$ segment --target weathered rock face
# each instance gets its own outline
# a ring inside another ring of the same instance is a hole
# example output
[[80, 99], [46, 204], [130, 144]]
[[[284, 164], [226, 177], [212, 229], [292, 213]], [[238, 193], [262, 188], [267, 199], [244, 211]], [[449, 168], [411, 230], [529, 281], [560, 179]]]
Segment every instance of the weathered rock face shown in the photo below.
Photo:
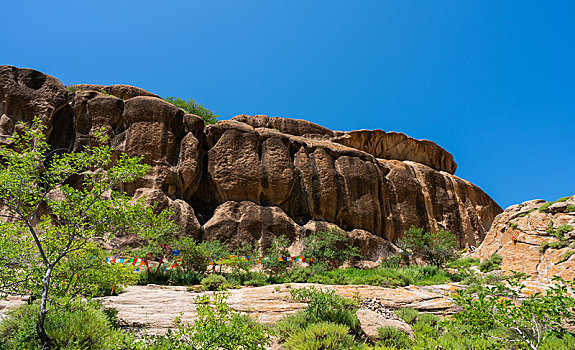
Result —
[[153, 169], [143, 180], [124, 186], [128, 194], [156, 199], [173, 209], [184, 232], [200, 239], [220, 238], [237, 244], [247, 241], [265, 246], [277, 235], [286, 235], [292, 240], [294, 253], [301, 249], [301, 239], [313, 231], [329, 227], [338, 227], [348, 232], [351, 242], [360, 247], [366, 258], [373, 260], [394, 250], [390, 243], [413, 224], [431, 230], [443, 228], [456, 234], [461, 245], [478, 244], [489, 230], [492, 220], [502, 209], [478, 187], [453, 175], [456, 165], [451, 155], [432, 142], [413, 139], [403, 134], [369, 131], [336, 132], [303, 120], [242, 115], [204, 127], [201, 118], [184, 112], [147, 91], [126, 85], [75, 85], [66, 89], [57, 79], [35, 71], [0, 65], [0, 139], [5, 139], [13, 133], [18, 122], [29, 122], [32, 115], [38, 115], [48, 126], [50, 144], [54, 147], [80, 150], [89, 145], [94, 131], [103, 128], [109, 137], [111, 146], [119, 152], [142, 156]]
[[[547, 284], [553, 276], [557, 275], [567, 280], [572, 280], [575, 276], [575, 195], [565, 201], [549, 205], [543, 200], [534, 200], [510, 207], [496, 217], [490, 230], [484, 241], [472, 255], [477, 258], [484, 259], [498, 253], [503, 259], [500, 267], [506, 271], [517, 271], [527, 273], [535, 280]], [[547, 209], [543, 206], [548, 205]]]

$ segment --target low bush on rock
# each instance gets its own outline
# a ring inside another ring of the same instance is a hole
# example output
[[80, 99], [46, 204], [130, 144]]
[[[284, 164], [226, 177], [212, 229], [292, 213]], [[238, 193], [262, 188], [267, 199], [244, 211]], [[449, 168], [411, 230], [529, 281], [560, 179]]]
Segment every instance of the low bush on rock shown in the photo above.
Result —
[[500, 269], [500, 265], [503, 259], [500, 255], [494, 254], [493, 255], [486, 259], [482, 262], [479, 265], [479, 270], [484, 273], [492, 271], [499, 270]]

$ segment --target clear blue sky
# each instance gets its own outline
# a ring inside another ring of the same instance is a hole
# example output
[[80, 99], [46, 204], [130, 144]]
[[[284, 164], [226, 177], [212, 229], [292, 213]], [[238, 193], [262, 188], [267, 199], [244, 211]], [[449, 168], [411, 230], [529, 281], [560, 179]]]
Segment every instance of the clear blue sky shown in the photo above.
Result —
[[33, 68], [58, 77], [64, 84], [83, 83], [123, 83], [142, 87], [160, 95], [193, 98], [226, 119], [241, 113], [302, 118], [336, 130], [375, 129], [403, 132], [413, 137], [432, 140], [452, 153], [458, 165], [457, 175], [480, 186], [503, 207], [533, 198], [552, 200], [575, 192], [575, 1], [410, 1], [406, 0], [310, 1], [241, 0], [161, 1], [39, 1], [7, 1], [2, 6], [2, 33], [0, 37], [0, 63]]

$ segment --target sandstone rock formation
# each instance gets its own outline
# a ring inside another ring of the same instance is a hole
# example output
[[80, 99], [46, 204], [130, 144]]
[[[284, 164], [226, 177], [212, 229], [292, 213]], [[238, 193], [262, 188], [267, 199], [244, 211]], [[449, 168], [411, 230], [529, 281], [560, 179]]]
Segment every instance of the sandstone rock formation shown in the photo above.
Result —
[[392, 242], [413, 224], [431, 230], [442, 228], [455, 233], [461, 246], [477, 245], [489, 230], [493, 219], [502, 209], [478, 187], [453, 175], [457, 166], [449, 153], [432, 142], [413, 139], [403, 134], [375, 130], [369, 131], [336, 132], [303, 120], [242, 115], [205, 127], [200, 117], [185, 113], [171, 104], [144, 90], [124, 85], [105, 86], [84, 84], [65, 87], [55, 78], [36, 71], [0, 65], [0, 144], [17, 130], [19, 122], [29, 122], [35, 114], [48, 125], [49, 141], [53, 148], [80, 150], [89, 145], [94, 130], [104, 128], [110, 139], [110, 145], [119, 152], [142, 156], [152, 170], [143, 180], [123, 187], [128, 194], [157, 200], [175, 210], [182, 234], [189, 234], [199, 239], [219, 238], [237, 243], [248, 241], [266, 246], [276, 235], [287, 235], [292, 241], [294, 254], [301, 250], [301, 239], [315, 230], [335, 226], [347, 231], [353, 244], [359, 246], [367, 259], [374, 260], [393, 251]]
[[502, 213], [496, 217], [490, 230], [484, 241], [472, 255], [476, 258], [485, 259], [496, 253], [502, 257], [501, 268], [506, 271], [518, 271], [528, 274], [536, 281], [543, 283], [549, 283], [555, 274], [567, 280], [575, 279], [575, 195], [568, 199], [552, 204], [543, 200], [533, 200], [509, 207]]

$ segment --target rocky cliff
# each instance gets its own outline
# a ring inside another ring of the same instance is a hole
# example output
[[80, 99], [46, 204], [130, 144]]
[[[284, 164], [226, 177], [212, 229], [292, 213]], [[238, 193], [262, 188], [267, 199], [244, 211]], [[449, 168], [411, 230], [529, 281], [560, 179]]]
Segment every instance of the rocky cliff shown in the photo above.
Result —
[[266, 245], [277, 235], [286, 234], [294, 243], [293, 250], [297, 252], [301, 238], [316, 230], [337, 226], [348, 232], [352, 242], [359, 246], [367, 259], [375, 260], [389, 249], [389, 242], [397, 239], [402, 232], [413, 225], [432, 230], [442, 228], [455, 233], [461, 246], [479, 244], [502, 209], [477, 186], [455, 176], [456, 165], [451, 154], [431, 141], [417, 140], [400, 133], [371, 130], [344, 132], [333, 131], [307, 121], [274, 117], [241, 115], [214, 125], [204, 125], [200, 117], [184, 112], [153, 94], [135, 87], [123, 85], [104, 86], [83, 84], [67, 87], [55, 78], [33, 70], [0, 65], [0, 143], [6, 144], [8, 137], [18, 130], [18, 122], [30, 122], [33, 116], [39, 116], [47, 125], [51, 147], [80, 150], [91, 142], [90, 136], [93, 130], [104, 127], [110, 137], [110, 145], [118, 151], [141, 156], [153, 168], [146, 178], [123, 189], [131, 195], [159, 202], [161, 207], [172, 207], [182, 232], [200, 239], [219, 238], [233, 243], [250, 242]]
[[567, 280], [575, 279], [575, 196], [563, 198], [556, 202], [547, 202], [543, 200], [534, 200], [512, 206], [496, 217], [488, 234], [482, 243], [472, 255], [477, 258], [484, 259], [496, 253], [502, 257], [501, 268], [506, 271], [518, 271], [528, 274], [535, 280], [544, 283], [549, 283], [553, 277], [557, 275]]

